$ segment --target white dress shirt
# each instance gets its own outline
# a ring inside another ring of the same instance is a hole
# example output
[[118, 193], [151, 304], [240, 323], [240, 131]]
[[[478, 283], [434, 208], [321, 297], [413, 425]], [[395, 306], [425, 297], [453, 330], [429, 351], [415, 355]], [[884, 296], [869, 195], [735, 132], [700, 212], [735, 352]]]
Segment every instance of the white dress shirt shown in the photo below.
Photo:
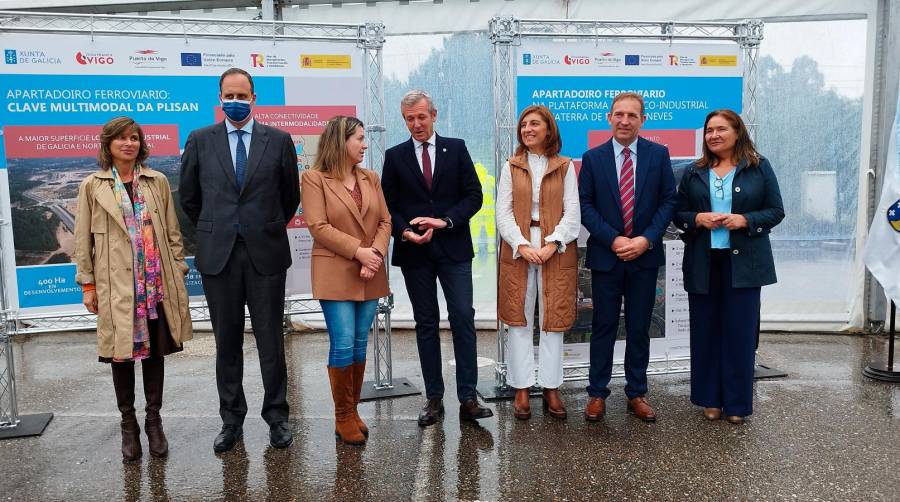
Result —
[[[435, 145], [436, 137], [436, 133], [432, 133], [431, 137], [427, 140], [429, 144], [428, 148], [429, 156], [431, 161], [432, 179], [433, 179], [435, 172], [434, 170], [436, 149]], [[424, 170], [422, 162], [423, 143], [413, 138], [412, 139], [414, 145], [415, 155], [420, 169], [424, 174]]]
[[[621, 180], [621, 174], [624, 161], [624, 153], [623, 153], [625, 146], [620, 144], [614, 137], [612, 143], [615, 159], [617, 174], [617, 180]], [[637, 137], [630, 145], [627, 145], [630, 151], [630, 156], [632, 160], [632, 168], [634, 176], [633, 179], [636, 187], [637, 154], [636, 149], [638, 141]]]
[[[238, 129], [229, 120], [225, 120], [225, 122], [233, 167], [236, 171], [236, 154], [238, 135], [235, 131]], [[252, 118], [240, 129], [246, 132], [241, 138], [244, 144], [247, 157], [249, 160], [250, 152], [250, 148], [252, 132], [255, 119]]]
[[[563, 212], [561, 220], [553, 231], [543, 239], [546, 243], [561, 242], [560, 253], [564, 252], [567, 244], [577, 239], [581, 227], [579, 195], [574, 165], [570, 161], [564, 181]], [[512, 248], [514, 258], [519, 258], [518, 245], [530, 245], [530, 239], [523, 235], [514, 217], [512, 205], [512, 183], [509, 163], [506, 162], [501, 171], [497, 192], [496, 209], [497, 228], [501, 236]], [[540, 220], [540, 190], [541, 182], [549, 162], [546, 157], [528, 153], [528, 164], [531, 175], [532, 189], [531, 220]]]

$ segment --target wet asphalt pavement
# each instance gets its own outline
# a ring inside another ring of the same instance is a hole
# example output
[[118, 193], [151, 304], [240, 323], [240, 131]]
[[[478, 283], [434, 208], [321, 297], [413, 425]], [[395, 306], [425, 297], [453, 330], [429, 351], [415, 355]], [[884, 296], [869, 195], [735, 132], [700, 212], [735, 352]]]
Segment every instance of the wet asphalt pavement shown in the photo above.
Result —
[[[441, 424], [422, 430], [415, 421], [423, 396], [404, 397], [360, 404], [360, 413], [372, 431], [366, 447], [345, 446], [334, 442], [332, 406], [326, 372], [327, 336], [321, 333], [293, 334], [287, 340], [293, 447], [278, 451], [268, 446], [268, 428], [258, 415], [262, 391], [252, 336], [245, 343], [245, 388], [250, 409], [244, 427], [245, 439], [232, 451], [216, 457], [211, 444], [220, 427], [215, 387], [214, 344], [210, 333], [198, 333], [183, 353], [167, 357], [166, 388], [162, 415], [171, 450], [168, 460], [150, 459], [144, 435], [144, 459], [136, 465], [122, 465], [118, 418], [108, 366], [96, 362], [93, 333], [23, 336], [14, 340], [20, 415], [50, 411], [56, 415], [42, 436], [0, 441], [0, 500], [723, 500], [900, 500], [900, 386], [867, 380], [860, 372], [884, 338], [825, 335], [763, 335], [760, 361], [788, 372], [788, 378], [758, 381], [755, 390], [755, 413], [744, 426], [706, 421], [688, 401], [689, 378], [686, 374], [650, 377], [650, 402], [657, 408], [659, 422], [648, 425], [626, 414], [622, 379], [614, 379], [605, 419], [600, 423], [585, 423], [582, 414], [587, 398], [581, 382], [566, 383], [562, 390], [570, 415], [564, 422], [542, 415], [539, 399], [532, 399], [532, 420], [516, 421], [510, 402], [489, 403], [496, 416], [477, 425], [458, 421], [452, 365], [445, 365], [447, 415]], [[394, 377], [406, 377], [422, 389], [413, 333], [396, 331], [393, 338]], [[479, 356], [496, 357], [494, 333], [479, 333]], [[453, 357], [448, 335], [443, 343], [444, 360]], [[482, 380], [493, 379], [492, 367], [481, 367]], [[142, 391], [138, 383], [136, 407], [143, 407]]]

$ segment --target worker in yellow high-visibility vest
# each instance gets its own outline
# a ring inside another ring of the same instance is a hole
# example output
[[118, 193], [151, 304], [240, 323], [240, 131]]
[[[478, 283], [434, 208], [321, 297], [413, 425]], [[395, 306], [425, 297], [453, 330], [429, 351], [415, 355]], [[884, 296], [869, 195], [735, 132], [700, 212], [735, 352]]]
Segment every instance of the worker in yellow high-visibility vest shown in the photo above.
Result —
[[483, 201], [481, 208], [470, 220], [470, 231], [473, 238], [474, 253], [478, 254], [480, 249], [480, 238], [483, 230], [487, 238], [487, 243], [486, 247], [488, 255], [496, 253], [495, 212], [494, 189], [495, 181], [495, 177], [489, 174], [483, 164], [479, 162], [475, 164], [475, 169], [482, 189]]

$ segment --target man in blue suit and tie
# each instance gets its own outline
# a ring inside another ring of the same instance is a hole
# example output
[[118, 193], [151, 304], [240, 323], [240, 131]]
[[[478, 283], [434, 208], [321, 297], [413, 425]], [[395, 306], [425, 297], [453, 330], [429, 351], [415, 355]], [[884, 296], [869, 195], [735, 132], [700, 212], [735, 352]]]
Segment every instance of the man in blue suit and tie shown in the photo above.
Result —
[[588, 421], [599, 421], [605, 413], [605, 401], [610, 393], [608, 386], [611, 376], [613, 353], [623, 298], [626, 333], [625, 369], [628, 410], [646, 422], [656, 421], [656, 414], [646, 399], [647, 387], [646, 372], [649, 360], [649, 326], [655, 298], [658, 267], [664, 263], [663, 235], [672, 218], [676, 199], [675, 182], [668, 150], [665, 146], [640, 138], [638, 134], [646, 119], [642, 95], [630, 92], [617, 94], [607, 117], [614, 136], [609, 141], [583, 154], [579, 180], [582, 224], [589, 232], [586, 263], [592, 274], [593, 316], [590, 347], [589, 400], [584, 414]]

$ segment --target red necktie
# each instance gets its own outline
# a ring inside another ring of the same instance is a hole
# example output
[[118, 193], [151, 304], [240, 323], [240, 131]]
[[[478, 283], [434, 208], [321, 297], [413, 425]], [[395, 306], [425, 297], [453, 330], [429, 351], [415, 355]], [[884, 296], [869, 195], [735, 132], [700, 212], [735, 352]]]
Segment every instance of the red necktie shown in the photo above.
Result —
[[624, 226], [624, 236], [630, 237], [633, 231], [634, 194], [634, 177], [633, 162], [631, 158], [631, 151], [627, 148], [623, 148], [624, 159], [620, 176], [619, 185], [620, 196]]
[[431, 160], [428, 148], [430, 143], [424, 141], [422, 144], [423, 149], [422, 156], [422, 162], [423, 174], [425, 181], [427, 187], [430, 191], [432, 187], [432, 169]]

